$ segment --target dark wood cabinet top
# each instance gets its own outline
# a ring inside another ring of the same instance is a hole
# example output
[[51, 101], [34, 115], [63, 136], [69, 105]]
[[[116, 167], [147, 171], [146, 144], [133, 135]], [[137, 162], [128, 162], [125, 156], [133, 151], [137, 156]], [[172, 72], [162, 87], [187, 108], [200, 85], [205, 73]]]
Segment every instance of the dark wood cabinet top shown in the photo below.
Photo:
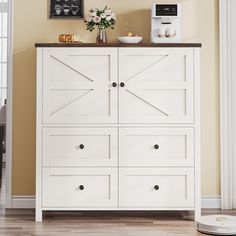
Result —
[[36, 42], [35, 47], [200, 47], [202, 46], [201, 43], [156, 43], [158, 44], [150, 43], [145, 43], [133, 44], [115, 43], [97, 44], [99, 43], [81, 43], [76, 42], [72, 43], [37, 43]]

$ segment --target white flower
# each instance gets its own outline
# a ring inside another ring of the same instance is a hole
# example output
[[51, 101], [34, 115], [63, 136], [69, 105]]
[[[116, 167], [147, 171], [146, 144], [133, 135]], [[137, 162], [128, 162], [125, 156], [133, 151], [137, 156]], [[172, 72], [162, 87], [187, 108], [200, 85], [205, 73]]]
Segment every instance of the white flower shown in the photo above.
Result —
[[96, 12], [92, 12], [91, 15], [93, 17], [97, 16]]
[[103, 8], [99, 7], [101, 8], [97, 8], [99, 12], [100, 11], [103, 11]]
[[91, 8], [92, 13], [93, 12], [96, 12], [96, 8]]
[[108, 16], [110, 16], [112, 13], [113, 12], [109, 9], [106, 9], [104, 13]]
[[93, 20], [93, 16], [92, 18], [91, 16], [87, 18], [87, 21], [90, 22]]
[[103, 19], [106, 18], [106, 14], [104, 13], [103, 13], [99, 16]]
[[93, 19], [93, 20], [95, 23], [99, 23], [101, 20], [102, 19], [98, 16], [95, 16]]
[[108, 21], [110, 21], [112, 18], [112, 16], [107, 16], [106, 19]]

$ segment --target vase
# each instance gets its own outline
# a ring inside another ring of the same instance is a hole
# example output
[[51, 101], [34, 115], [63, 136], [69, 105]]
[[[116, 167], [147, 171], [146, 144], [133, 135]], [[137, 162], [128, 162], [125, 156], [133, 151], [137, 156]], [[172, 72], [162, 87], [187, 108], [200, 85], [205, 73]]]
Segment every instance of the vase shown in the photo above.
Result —
[[107, 43], [107, 41], [106, 28], [104, 27], [98, 27], [98, 33], [96, 38], [96, 42], [99, 43]]

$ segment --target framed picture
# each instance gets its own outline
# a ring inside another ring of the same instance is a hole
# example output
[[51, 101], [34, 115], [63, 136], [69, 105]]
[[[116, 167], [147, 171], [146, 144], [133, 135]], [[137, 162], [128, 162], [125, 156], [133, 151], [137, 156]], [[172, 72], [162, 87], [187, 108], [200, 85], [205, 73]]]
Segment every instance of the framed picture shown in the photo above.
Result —
[[84, 17], [84, 11], [83, 0], [49, 0], [49, 18], [58, 19], [83, 19]]

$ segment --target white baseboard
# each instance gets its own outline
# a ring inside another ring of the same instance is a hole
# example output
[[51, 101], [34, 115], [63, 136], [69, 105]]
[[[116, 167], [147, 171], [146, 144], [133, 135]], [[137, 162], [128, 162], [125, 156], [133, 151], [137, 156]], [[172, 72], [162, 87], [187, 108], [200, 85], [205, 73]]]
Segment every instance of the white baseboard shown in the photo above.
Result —
[[12, 199], [12, 207], [10, 208], [17, 209], [31, 209], [35, 208], [35, 196], [13, 196]]
[[221, 209], [221, 196], [206, 196], [201, 198], [201, 203], [202, 209]]
[[[12, 199], [12, 208], [15, 209], [31, 209], [35, 208], [35, 196], [13, 196]], [[207, 197], [202, 197], [201, 202], [202, 208], [205, 209], [220, 209], [221, 207], [221, 197], [219, 196], [205, 196]]]

